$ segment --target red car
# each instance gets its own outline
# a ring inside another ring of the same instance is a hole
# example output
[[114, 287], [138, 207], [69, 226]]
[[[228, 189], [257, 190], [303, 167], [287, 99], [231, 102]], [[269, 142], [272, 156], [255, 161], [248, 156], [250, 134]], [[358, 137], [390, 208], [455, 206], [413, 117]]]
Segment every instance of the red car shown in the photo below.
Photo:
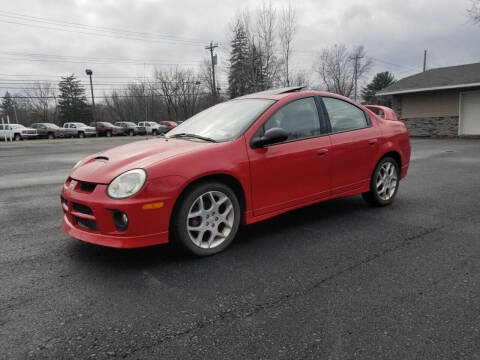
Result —
[[159, 123], [160, 125], [164, 125], [167, 126], [168, 130], [169, 131], [176, 127], [177, 127], [178, 124], [176, 122], [172, 121], [160, 121]]
[[392, 109], [381, 107], [371, 108], [384, 114], [382, 118], [367, 107], [330, 93], [289, 88], [269, 92], [252, 94], [213, 106], [182, 123], [164, 137], [144, 140], [117, 147], [88, 157], [77, 163], [62, 188], [63, 228], [71, 237], [99, 245], [121, 248], [141, 247], [175, 241], [197, 255], [209, 255], [225, 249], [234, 239], [240, 224], [251, 224], [300, 207], [335, 198], [360, 194], [370, 203], [381, 206], [391, 204], [397, 193], [400, 179], [406, 176], [410, 158], [410, 142], [404, 123], [397, 121]]

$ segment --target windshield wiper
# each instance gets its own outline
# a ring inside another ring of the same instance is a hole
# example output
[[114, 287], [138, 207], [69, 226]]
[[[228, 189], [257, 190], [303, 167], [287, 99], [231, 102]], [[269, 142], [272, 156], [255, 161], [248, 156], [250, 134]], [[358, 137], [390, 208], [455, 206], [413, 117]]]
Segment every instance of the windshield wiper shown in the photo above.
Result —
[[211, 138], [189, 133], [179, 133], [177, 134], [171, 135], [170, 138], [194, 138], [210, 142], [217, 142], [217, 141]]

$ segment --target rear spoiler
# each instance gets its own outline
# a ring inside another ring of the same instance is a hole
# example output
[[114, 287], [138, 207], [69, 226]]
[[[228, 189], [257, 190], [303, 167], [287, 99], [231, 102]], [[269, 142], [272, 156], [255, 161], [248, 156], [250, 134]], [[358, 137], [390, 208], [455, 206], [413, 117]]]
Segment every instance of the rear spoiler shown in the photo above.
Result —
[[385, 106], [373, 105], [365, 105], [365, 107], [371, 111], [385, 120], [389, 120], [396, 121], [398, 120], [396, 115], [394, 111], [390, 108]]

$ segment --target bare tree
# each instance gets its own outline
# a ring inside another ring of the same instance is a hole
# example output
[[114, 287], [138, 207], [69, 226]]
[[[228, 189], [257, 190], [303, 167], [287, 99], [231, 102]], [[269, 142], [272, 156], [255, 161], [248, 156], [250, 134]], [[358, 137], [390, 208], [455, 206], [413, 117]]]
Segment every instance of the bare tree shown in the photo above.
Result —
[[27, 101], [27, 105], [34, 118], [44, 122], [55, 122], [57, 110], [56, 109], [56, 87], [52, 83], [48, 82], [34, 82], [31, 89], [25, 89], [25, 96], [28, 97]]
[[169, 119], [174, 120], [183, 120], [190, 117], [196, 113], [201, 89], [200, 77], [190, 69], [181, 69], [176, 67], [165, 70], [155, 70], [155, 77], [158, 83], [159, 91], [159, 95], [162, 96], [166, 106]]
[[467, 11], [467, 15], [473, 22], [477, 24], [480, 23], [480, 0], [470, 0], [470, 7]]
[[261, 6], [257, 11], [256, 26], [254, 37], [258, 38], [258, 41], [252, 41], [253, 44], [258, 43], [259, 52], [261, 56], [262, 72], [262, 88], [270, 88], [275, 85], [278, 79], [279, 63], [276, 54], [276, 37], [277, 15], [276, 9], [272, 5], [271, 1], [267, 1], [263, 0]]
[[295, 8], [292, 5], [290, 1], [286, 7], [282, 9], [279, 25], [279, 34], [281, 49], [281, 56], [284, 70], [283, 81], [283, 86], [290, 86], [289, 66], [290, 56], [291, 55], [293, 38], [297, 29], [296, 12]]
[[366, 58], [366, 53], [363, 46], [357, 48], [352, 51], [348, 51], [347, 47], [343, 44], [335, 44], [333, 47], [322, 50], [319, 56], [318, 64], [314, 69], [319, 75], [322, 82], [326, 90], [332, 92], [345, 96], [350, 97], [354, 91], [356, 79], [362, 79], [371, 66], [371, 61]]

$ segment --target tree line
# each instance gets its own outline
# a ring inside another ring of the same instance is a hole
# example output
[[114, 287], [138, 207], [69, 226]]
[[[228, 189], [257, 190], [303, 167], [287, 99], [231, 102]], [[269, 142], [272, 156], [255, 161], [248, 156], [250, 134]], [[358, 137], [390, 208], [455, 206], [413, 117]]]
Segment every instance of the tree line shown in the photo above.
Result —
[[[222, 90], [218, 82], [214, 85], [210, 60], [205, 60], [200, 69], [192, 69], [175, 66], [157, 70], [147, 79], [140, 79], [106, 93], [96, 102], [95, 117], [98, 121], [157, 121], [168, 120], [181, 121], [216, 103], [247, 94], [274, 88], [300, 85], [336, 93], [348, 97], [357, 96], [357, 84], [363, 83], [372, 65], [364, 46], [348, 47], [344, 44], [337, 44], [323, 49], [316, 55], [313, 67], [309, 70], [297, 68], [292, 62], [292, 54], [295, 50], [295, 37], [298, 30], [297, 10], [291, 4], [278, 8], [264, 0], [255, 10], [239, 12], [233, 19], [229, 31], [230, 45], [226, 71], [228, 87]], [[26, 125], [36, 122], [49, 122], [59, 124], [72, 121], [89, 122], [93, 120], [93, 110], [87, 100], [85, 87], [74, 74], [62, 78], [57, 86], [49, 82], [35, 82], [30, 88], [12, 96], [7, 92], [3, 98], [1, 107], [3, 115]], [[395, 82], [393, 75], [387, 71], [375, 75], [372, 81], [358, 91], [364, 102], [389, 105], [389, 101], [375, 96], [376, 92]], [[317, 83], [313, 83], [311, 73], [317, 74]], [[220, 95], [216, 89], [221, 89]]]

